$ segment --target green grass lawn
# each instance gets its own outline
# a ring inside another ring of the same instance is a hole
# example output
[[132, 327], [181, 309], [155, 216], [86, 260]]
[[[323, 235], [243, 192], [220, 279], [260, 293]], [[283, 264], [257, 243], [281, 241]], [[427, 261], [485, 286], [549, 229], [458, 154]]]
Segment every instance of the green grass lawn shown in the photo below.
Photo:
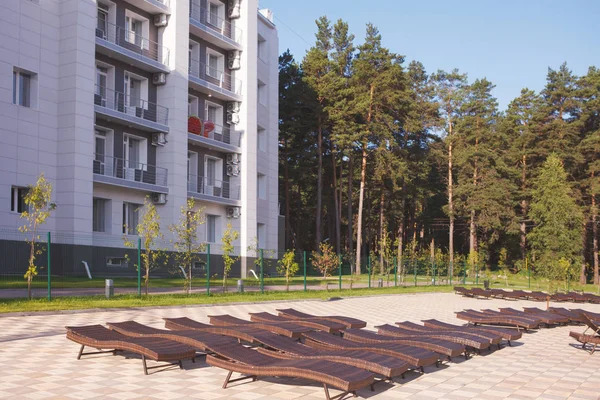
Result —
[[107, 308], [147, 307], [164, 306], [178, 306], [183, 305], [273, 301], [281, 300], [328, 299], [334, 297], [345, 297], [390, 294], [404, 294], [422, 292], [452, 292], [452, 287], [446, 286], [392, 287], [366, 289], [320, 290], [296, 291], [290, 292], [280, 291], [266, 292], [262, 294], [258, 292], [234, 293], [218, 293], [208, 296], [204, 294], [174, 294], [154, 295], [139, 297], [135, 295], [117, 295], [113, 298], [108, 300], [102, 296], [72, 297], [58, 297], [50, 301], [43, 299], [34, 299], [30, 301], [23, 299], [6, 299], [0, 300], [0, 313], [19, 312], [50, 311]]

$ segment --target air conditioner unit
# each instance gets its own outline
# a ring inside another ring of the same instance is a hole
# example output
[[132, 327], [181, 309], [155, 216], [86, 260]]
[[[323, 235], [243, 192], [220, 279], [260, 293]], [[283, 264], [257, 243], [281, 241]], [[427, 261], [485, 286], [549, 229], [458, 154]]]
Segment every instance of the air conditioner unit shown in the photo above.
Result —
[[167, 26], [168, 22], [168, 16], [165, 14], [158, 14], [154, 16], [154, 25], [157, 27], [163, 27]]
[[241, 57], [241, 52], [238, 50], [228, 51], [228, 68], [232, 70], [237, 70], [241, 68], [241, 61], [240, 63]]
[[152, 79], [153, 84], [156, 85], [162, 85], [166, 84], [167, 77], [166, 73], [160, 72], [161, 73], [157, 73], [153, 74]]
[[240, 103], [238, 102], [228, 102], [227, 105], [227, 112], [232, 113], [238, 113], [240, 110]]
[[238, 176], [240, 172], [240, 168], [239, 165], [227, 165], [227, 171], [226, 171], [228, 176]]
[[228, 14], [229, 18], [235, 19], [240, 18], [241, 15], [240, 10], [240, 0], [228, 0]]
[[153, 133], [152, 138], [152, 145], [155, 146], [164, 146], [167, 142], [165, 133]]
[[152, 202], [156, 205], [163, 205], [167, 203], [167, 194], [161, 193], [153, 193], [152, 196]]
[[227, 217], [230, 218], [239, 218], [241, 214], [240, 209], [240, 207], [227, 207]]
[[236, 153], [230, 153], [228, 154], [227, 155], [227, 164], [239, 164], [240, 160], [240, 155]]
[[227, 124], [238, 124], [240, 121], [239, 114], [237, 113], [229, 113], [228, 111], [226, 120]]

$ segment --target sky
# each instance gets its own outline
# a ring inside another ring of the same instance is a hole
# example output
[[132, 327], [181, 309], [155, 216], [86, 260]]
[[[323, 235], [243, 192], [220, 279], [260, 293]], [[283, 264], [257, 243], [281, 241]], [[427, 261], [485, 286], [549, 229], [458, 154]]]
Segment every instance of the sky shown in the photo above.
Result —
[[381, 31], [383, 45], [393, 52], [406, 56], [406, 66], [413, 59], [423, 63], [428, 73], [457, 68], [463, 73], [467, 73], [470, 81], [485, 77], [496, 85], [494, 92], [502, 111], [526, 87], [539, 92], [545, 85], [548, 68], [557, 69], [564, 61], [576, 75], [586, 75], [589, 66], [600, 66], [600, 1], [596, 0], [457, 0], [378, 0], [365, 3], [349, 0], [259, 0], [260, 8], [270, 8], [273, 12], [278, 30], [280, 54], [289, 48], [297, 61], [301, 61], [305, 53], [315, 42], [316, 19], [325, 14], [332, 22], [340, 18], [349, 23], [351, 32], [356, 36], [355, 45], [362, 43], [366, 23], [371, 22]]

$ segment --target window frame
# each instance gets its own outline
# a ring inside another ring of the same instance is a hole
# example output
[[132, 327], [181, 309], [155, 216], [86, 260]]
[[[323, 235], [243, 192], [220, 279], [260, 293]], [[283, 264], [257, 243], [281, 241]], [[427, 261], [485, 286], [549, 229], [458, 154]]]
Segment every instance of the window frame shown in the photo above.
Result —
[[267, 186], [266, 175], [258, 172], [257, 177], [257, 198], [261, 200], [267, 200]]
[[[212, 121], [215, 125], [220, 127], [223, 125], [224, 111], [224, 107], [220, 104], [205, 100], [204, 119], [208, 121]], [[212, 107], [216, 109], [216, 116], [215, 120], [211, 120], [209, 117], [209, 107]]]
[[[122, 233], [125, 235], [133, 235], [133, 236], [137, 235], [137, 227], [139, 224], [139, 211], [144, 205], [133, 203], [123, 201], [122, 218]], [[136, 215], [136, 223], [132, 228], [129, 224], [129, 207], [135, 207], [132, 212], [133, 215]]]
[[[188, 116], [199, 116], [199, 98], [196, 96], [189, 94], [188, 95]], [[191, 105], [191, 109], [190, 111], [190, 107]]]
[[21, 214], [26, 211], [29, 211], [29, 208], [25, 202], [24, 199], [29, 189], [28, 187], [13, 185], [11, 188], [11, 204], [10, 209], [11, 213], [17, 214]]
[[[125, 70], [123, 75], [124, 95], [125, 97], [124, 102], [126, 108], [130, 107], [134, 107], [141, 108], [148, 111], [148, 96], [149, 94], [148, 79], [145, 77], [129, 71]], [[131, 105], [131, 87], [130, 87], [132, 79], [139, 81], [141, 81], [140, 90], [140, 97], [137, 99], [142, 105], [134, 106]]]
[[[207, 76], [214, 79], [219, 80], [219, 82], [224, 81], [224, 74], [225, 56], [217, 51], [216, 51], [208, 47], [206, 49], [206, 56], [205, 71]], [[217, 61], [217, 66], [216, 68], [217, 76], [212, 75], [210, 74], [211, 69], [210, 64], [210, 56], [216, 57]], [[219, 74], [222, 76], [218, 76]]]
[[[107, 205], [109, 200], [101, 198], [93, 197], [93, 205], [92, 220], [93, 224], [92, 228], [92, 232], [101, 233], [107, 233]], [[102, 230], [98, 230], [98, 222], [102, 222], [100, 223]], [[101, 210], [100, 215], [96, 215], [99, 210]], [[97, 207], [100, 206], [100, 208]]]
[[[37, 74], [31, 71], [25, 70], [17, 67], [13, 67], [12, 97], [12, 103], [17, 106], [34, 109], [37, 102], [37, 93], [36, 89], [37, 79]], [[24, 89], [24, 83], [27, 82], [27, 90]], [[27, 91], [27, 95], [23, 94]]]
[[[217, 240], [219, 236], [219, 229], [218, 225], [219, 217], [218, 215], [211, 214], [207, 214], [206, 217], [206, 242], [209, 243], [217, 243]], [[214, 240], [211, 240], [210, 234], [210, 230], [211, 220], [214, 224], [213, 229], [213, 233], [214, 237], [212, 239]]]
[[[126, 8], [125, 15], [125, 24], [124, 29], [126, 34], [125, 37], [125, 41], [130, 44], [139, 47], [143, 50], [149, 50], [149, 27], [150, 21], [146, 18]], [[139, 34], [140, 38], [141, 44], [135, 43], [136, 32], [130, 29], [133, 22], [137, 22], [141, 23], [141, 33]], [[133, 34], [134, 42], [131, 41], [132, 33]]]
[[148, 156], [148, 140], [144, 137], [139, 136], [125, 132], [123, 134], [123, 167], [126, 168], [130, 158], [129, 151], [129, 144], [130, 140], [135, 140], [140, 142], [139, 147], [139, 151], [137, 163], [142, 166], [139, 168], [133, 168], [136, 169], [147, 170]]

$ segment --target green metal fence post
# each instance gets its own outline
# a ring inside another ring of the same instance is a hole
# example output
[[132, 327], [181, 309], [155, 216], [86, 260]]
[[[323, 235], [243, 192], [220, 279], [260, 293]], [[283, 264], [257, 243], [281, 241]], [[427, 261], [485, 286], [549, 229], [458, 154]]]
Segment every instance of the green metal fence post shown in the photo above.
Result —
[[138, 237], [137, 266], [137, 288], [138, 296], [141, 296], [141, 237]]
[[49, 231], [47, 234], [47, 301], [51, 301], [52, 297], [51, 290], [51, 234]]
[[368, 259], [368, 287], [370, 290], [371, 286], [371, 258], [369, 254]]
[[304, 292], [308, 291], [307, 290], [307, 256], [306, 251], [303, 251], [303, 258], [304, 276], [303, 282], [304, 286]]
[[397, 259], [398, 258], [394, 257], [394, 286], [397, 287], [397, 276], [398, 278], [397, 271], [397, 267], [398, 267], [397, 263]]
[[342, 288], [342, 259], [341, 255], [338, 254], [339, 270], [339, 289], [341, 292]]
[[211, 254], [210, 249], [210, 244], [207, 244], [207, 254], [206, 273], [206, 288], [207, 296], [210, 296], [210, 258]]
[[261, 294], [264, 293], [264, 276], [263, 274], [264, 270], [264, 266], [263, 249], [260, 249], [260, 288]]

